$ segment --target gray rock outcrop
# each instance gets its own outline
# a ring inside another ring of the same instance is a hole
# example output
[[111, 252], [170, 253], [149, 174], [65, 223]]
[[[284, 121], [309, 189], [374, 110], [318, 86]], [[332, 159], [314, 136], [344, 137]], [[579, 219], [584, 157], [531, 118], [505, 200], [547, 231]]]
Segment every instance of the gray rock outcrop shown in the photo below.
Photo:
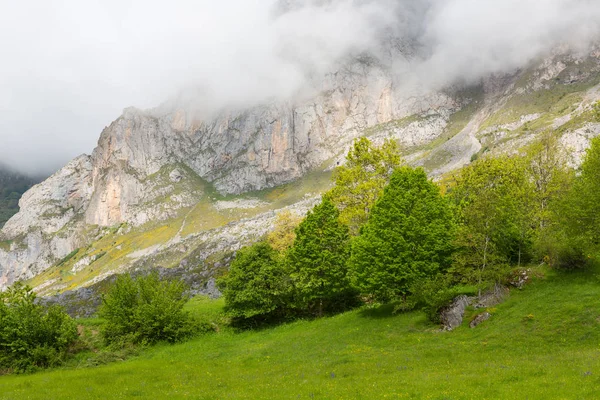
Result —
[[[29, 190], [20, 201], [20, 211], [8, 221], [0, 233], [0, 289], [16, 280], [34, 277], [59, 261], [78, 248], [88, 246], [106, 227], [116, 227], [124, 223], [136, 227], [180, 217], [181, 210], [192, 207], [215, 191], [221, 194], [238, 194], [277, 186], [300, 178], [312, 170], [330, 168], [340, 162], [353, 140], [364, 134], [376, 142], [389, 138], [396, 138], [405, 148], [409, 162], [426, 166], [435, 175], [462, 167], [481, 149], [483, 140], [500, 143], [496, 151], [512, 151], [525, 141], [522, 134], [509, 141], [510, 129], [519, 129], [539, 115], [531, 113], [518, 117], [516, 122], [499, 124], [483, 134], [480, 129], [484, 121], [508, 103], [511, 98], [525, 92], [547, 87], [567, 73], [569, 82], [594, 76], [600, 71], [600, 55], [590, 58], [586, 74], [582, 73], [576, 58], [562, 54], [543, 60], [530, 76], [524, 73], [486, 79], [475, 94], [465, 94], [454, 88], [435, 91], [405, 92], [400, 78], [386, 62], [363, 56], [340, 64], [338, 69], [315, 81], [313, 89], [291, 101], [259, 105], [243, 110], [224, 110], [216, 115], [202, 118], [193, 110], [171, 105], [145, 111], [129, 108], [102, 132], [97, 146], [91, 154], [78, 157], [47, 180]], [[577, 154], [592, 136], [600, 134], [599, 124], [591, 123], [566, 135], [565, 144], [574, 146]], [[580, 109], [570, 112], [572, 119], [583, 112], [596, 95], [591, 92]], [[136, 249], [133, 258], [143, 258], [139, 251], [163, 251], [174, 243], [152, 249]], [[222, 229], [221, 234], [226, 235], [245, 225], [239, 224]], [[461, 110], [462, 125], [458, 124], [456, 114]], [[74, 273], [87, 268], [83, 261]], [[178, 236], [175, 245], [185, 239]], [[453, 137], [443, 137], [451, 131]], [[399, 47], [389, 51], [402, 51]]]
[[445, 309], [441, 312], [440, 317], [441, 322], [445, 330], [450, 331], [458, 327], [462, 324], [464, 314], [466, 309], [472, 302], [473, 298], [463, 295], [461, 295], [454, 299], [454, 301]]

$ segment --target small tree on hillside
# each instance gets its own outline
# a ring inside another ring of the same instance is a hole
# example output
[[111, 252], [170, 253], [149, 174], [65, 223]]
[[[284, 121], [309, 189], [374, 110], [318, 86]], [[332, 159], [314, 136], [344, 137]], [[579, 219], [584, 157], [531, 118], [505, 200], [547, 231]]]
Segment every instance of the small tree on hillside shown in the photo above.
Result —
[[531, 207], [532, 219], [531, 224], [535, 255], [540, 260], [544, 259], [552, 265], [559, 265], [567, 254], [572, 254], [569, 243], [555, 217], [556, 208], [568, 192], [573, 180], [574, 172], [567, 165], [565, 152], [560, 148], [559, 141], [555, 134], [549, 132], [542, 135], [541, 139], [528, 146], [526, 160], [527, 174], [532, 184], [532, 191], [528, 197]]
[[332, 202], [327, 197], [309, 213], [296, 230], [296, 238], [288, 253], [288, 259], [294, 284], [299, 297], [300, 305], [314, 311], [321, 317], [325, 309], [339, 309], [344, 307], [346, 301], [352, 298], [353, 292], [348, 281], [346, 264], [349, 254], [349, 239], [348, 228], [339, 219], [339, 212]]
[[349, 227], [351, 235], [357, 235], [360, 227], [365, 223], [372, 207], [383, 191], [388, 182], [393, 170], [402, 164], [399, 147], [394, 140], [386, 140], [381, 147], [375, 147], [368, 139], [363, 137], [355, 141], [347, 156], [345, 165], [339, 166], [334, 173], [334, 179], [335, 185], [328, 194], [330, 198], [340, 211], [340, 220]]
[[224, 296], [226, 314], [237, 320], [263, 320], [276, 319], [285, 316], [286, 310], [291, 301], [292, 289], [289, 275], [284, 268], [279, 255], [268, 243], [261, 242], [240, 250], [231, 264], [228, 274], [219, 280], [218, 284]]
[[36, 296], [31, 288], [17, 283], [0, 294], [0, 369], [5, 369], [22, 372], [42, 367], [47, 367], [59, 365], [66, 359], [68, 349], [78, 339], [77, 326], [74, 320], [64, 312], [62, 308], [56, 305], [48, 307], [40, 304], [36, 301]]
[[586, 257], [578, 257], [569, 261], [570, 266], [582, 266], [588, 258], [597, 257], [600, 250], [600, 137], [592, 140], [580, 169], [580, 173], [575, 179], [571, 188], [561, 203], [556, 208], [555, 216], [571, 245], [576, 251], [573, 255], [586, 253]]
[[531, 213], [529, 207], [532, 203], [526, 200], [534, 191], [525, 171], [525, 164], [514, 158], [504, 156], [496, 158], [486, 158], [478, 160], [461, 171], [458, 176], [452, 194], [459, 213], [460, 226], [457, 238], [458, 250], [452, 270], [463, 280], [478, 283], [480, 290], [485, 283], [499, 280], [511, 261], [517, 262], [530, 243]]
[[374, 206], [368, 221], [361, 230], [361, 234], [353, 240], [350, 265], [353, 284], [364, 294], [371, 295], [379, 301], [389, 301], [410, 295], [410, 287], [419, 280], [433, 276], [448, 268], [451, 260], [454, 225], [452, 211], [447, 201], [441, 196], [439, 188], [427, 178], [426, 173], [420, 168], [401, 167], [394, 172], [389, 183], [379, 201]]
[[110, 288], [107, 294], [103, 296], [99, 314], [106, 321], [102, 328], [104, 339], [109, 344], [141, 343], [150, 344], [162, 341], [175, 342], [193, 334], [195, 328], [188, 312], [182, 310], [188, 299], [185, 284], [181, 281], [174, 281], [162, 280], [155, 271], [147, 275], [134, 278], [128, 274], [120, 275]]
[[286, 251], [294, 242], [296, 235], [295, 230], [302, 220], [302, 218], [296, 214], [288, 210], [285, 210], [276, 215], [274, 230], [267, 235], [267, 241], [274, 250], [281, 252]]

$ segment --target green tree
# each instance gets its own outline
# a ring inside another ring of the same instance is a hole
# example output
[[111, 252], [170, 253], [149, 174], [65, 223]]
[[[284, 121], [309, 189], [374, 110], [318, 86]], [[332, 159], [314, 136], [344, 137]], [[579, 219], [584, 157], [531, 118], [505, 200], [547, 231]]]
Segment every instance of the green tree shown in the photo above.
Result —
[[296, 237], [295, 230], [301, 221], [302, 218], [288, 210], [284, 210], [277, 215], [274, 228], [267, 236], [267, 242], [276, 250], [280, 252], [285, 252], [293, 243]]
[[194, 324], [189, 314], [182, 309], [189, 299], [185, 293], [187, 288], [182, 281], [174, 281], [162, 280], [157, 273], [153, 273], [135, 278], [128, 274], [120, 275], [110, 288], [107, 294], [103, 295], [99, 315], [106, 320], [101, 330], [105, 340], [109, 344], [117, 344], [134, 343], [151, 344], [160, 341], [176, 342], [194, 333]]
[[340, 220], [349, 227], [351, 235], [357, 235], [360, 227], [365, 223], [372, 207], [377, 199], [382, 193], [384, 188], [387, 184], [393, 170], [402, 164], [399, 148], [396, 142], [392, 140], [386, 140], [381, 147], [374, 146], [368, 139], [363, 137], [355, 141], [346, 158], [346, 163], [335, 170], [334, 175], [335, 185], [327, 195], [340, 210]]
[[344, 308], [354, 295], [347, 277], [347, 261], [349, 254], [349, 239], [348, 228], [339, 220], [339, 212], [333, 203], [328, 198], [324, 198], [322, 202], [315, 207], [298, 226], [294, 243], [288, 252], [288, 260], [299, 301], [299, 306], [304, 307], [321, 317], [324, 310], [335, 310]]
[[557, 205], [565, 196], [571, 186], [574, 175], [573, 171], [567, 167], [566, 155], [560, 146], [557, 137], [553, 133], [549, 132], [542, 135], [541, 139], [528, 146], [526, 156], [527, 174], [533, 186], [533, 190], [529, 195], [528, 200], [531, 204], [532, 219], [531, 224], [533, 232], [534, 249], [537, 260], [544, 260], [552, 264], [556, 264], [558, 260], [563, 259], [566, 254], [571, 253], [567, 239], [556, 219]]
[[66, 359], [68, 349], [77, 339], [78, 335], [75, 321], [65, 313], [60, 306], [44, 306], [36, 301], [36, 295], [30, 287], [17, 283], [4, 292], [0, 293], [0, 367], [20, 372], [31, 370], [36, 368], [60, 365]]
[[592, 140], [580, 169], [579, 175], [575, 178], [572, 186], [562, 202], [557, 206], [556, 217], [574, 251], [572, 259], [568, 261], [566, 266], [582, 266], [588, 258], [597, 257], [600, 249], [600, 137]]
[[241, 321], [278, 319], [285, 316], [291, 302], [292, 288], [288, 272], [285, 270], [280, 255], [268, 243], [261, 242], [240, 250], [231, 264], [228, 274], [218, 281], [219, 288], [222, 290], [225, 301], [225, 311], [228, 316]]
[[572, 181], [573, 173], [567, 166], [566, 154], [561, 150], [557, 137], [550, 132], [544, 134], [541, 139], [528, 146], [526, 154], [527, 172], [533, 184], [533, 190], [530, 197], [535, 204], [533, 209], [536, 228], [539, 231], [544, 230], [548, 225], [551, 219], [550, 203], [555, 199], [562, 197], [568, 190]]
[[450, 264], [453, 248], [452, 244], [455, 228], [454, 219], [449, 202], [441, 195], [439, 187], [430, 181], [422, 168], [401, 167], [392, 174], [390, 182], [379, 201], [374, 206], [368, 221], [363, 227], [360, 235], [353, 240], [350, 265], [353, 284], [365, 295], [372, 295], [376, 300], [389, 301], [405, 297], [411, 293], [411, 288], [416, 282], [446, 270]]
[[451, 193], [457, 207], [460, 223], [457, 239], [458, 250], [452, 271], [463, 280], [477, 282], [480, 290], [486, 284], [500, 279], [511, 261], [520, 263], [521, 255], [528, 250], [531, 239], [531, 222], [530, 203], [527, 199], [534, 191], [525, 171], [525, 165], [522, 160], [514, 157], [502, 156], [495, 158], [487, 157], [479, 160], [462, 170], [456, 179], [456, 184]]

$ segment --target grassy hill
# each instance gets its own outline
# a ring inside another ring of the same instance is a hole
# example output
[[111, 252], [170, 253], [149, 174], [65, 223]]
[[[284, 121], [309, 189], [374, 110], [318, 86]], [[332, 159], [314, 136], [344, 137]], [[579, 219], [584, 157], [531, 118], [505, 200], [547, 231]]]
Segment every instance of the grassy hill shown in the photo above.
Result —
[[[600, 271], [560, 273], [541, 268], [536, 270], [537, 278], [522, 290], [512, 290], [508, 300], [489, 311], [493, 317], [472, 330], [467, 324], [480, 310], [469, 310], [463, 326], [452, 332], [441, 332], [419, 312], [392, 315], [389, 308], [362, 309], [315, 321], [301, 321], [258, 331], [235, 332], [222, 323], [220, 313], [222, 302], [196, 298], [189, 305], [191, 311], [220, 325], [218, 332], [176, 345], [163, 345], [148, 349], [130, 360], [92, 368], [86, 367], [84, 358], [68, 368], [29, 375], [0, 377], [0, 399], [123, 399], [127, 398], [176, 399], [382, 399], [386, 398], [409, 399], [597, 399], [600, 377]], [[98, 321], [91, 320], [84, 323], [93, 325]]]

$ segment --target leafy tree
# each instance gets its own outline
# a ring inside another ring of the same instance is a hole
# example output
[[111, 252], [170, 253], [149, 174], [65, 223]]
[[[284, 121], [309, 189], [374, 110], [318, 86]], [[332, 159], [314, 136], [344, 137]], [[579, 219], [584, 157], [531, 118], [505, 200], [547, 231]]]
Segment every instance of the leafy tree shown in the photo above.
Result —
[[580, 169], [580, 173], [574, 180], [572, 187], [563, 200], [557, 207], [556, 217], [571, 245], [577, 251], [573, 254], [574, 258], [564, 266], [582, 266], [587, 259], [597, 255], [600, 248], [600, 137], [592, 140]]
[[157, 272], [135, 278], [128, 274], [119, 276], [106, 295], [102, 296], [102, 304], [98, 314], [107, 321], [101, 329], [105, 340], [108, 344], [123, 344], [127, 343], [140, 344], [151, 344], [159, 341], [176, 342], [194, 333], [194, 325], [189, 314], [182, 309], [189, 298], [185, 295], [186, 287], [182, 281], [169, 281], [160, 279]]
[[280, 318], [284, 316], [291, 300], [292, 288], [289, 275], [284, 268], [279, 255], [268, 243], [260, 242], [239, 251], [231, 265], [228, 274], [218, 281], [219, 288], [222, 290], [226, 305], [225, 309], [227, 314], [235, 320], [248, 320]]
[[17, 283], [4, 292], [0, 294], [0, 368], [12, 369], [17, 372], [23, 372], [37, 368], [55, 366], [60, 364], [67, 358], [67, 350], [77, 339], [78, 335], [75, 321], [65, 313], [61, 307], [57, 306], [48, 307], [36, 302], [36, 295], [30, 287]]
[[334, 179], [335, 185], [327, 195], [340, 210], [340, 220], [349, 227], [351, 235], [357, 235], [360, 227], [365, 223], [372, 207], [386, 185], [393, 170], [402, 164], [399, 148], [395, 141], [387, 140], [379, 147], [375, 147], [368, 139], [363, 137], [355, 141], [347, 156], [345, 165], [339, 166], [334, 173]]
[[533, 189], [527, 199], [531, 204], [532, 219], [531, 224], [533, 231], [534, 249], [537, 257], [553, 264], [560, 263], [571, 251], [569, 241], [556, 219], [557, 206], [568, 192], [574, 176], [573, 171], [567, 168], [566, 155], [560, 147], [557, 137], [551, 133], [546, 133], [537, 141], [530, 145], [527, 149], [526, 161], [527, 165], [527, 174], [533, 185]]
[[328, 198], [324, 198], [322, 202], [315, 207], [298, 226], [294, 243], [288, 252], [288, 261], [292, 274], [292, 278], [299, 298], [300, 306], [305, 307], [321, 316], [326, 309], [333, 310], [345, 307], [347, 301], [351, 301], [354, 294], [350, 286], [347, 276], [347, 261], [349, 254], [349, 239], [348, 228], [339, 220], [339, 212], [333, 203]]
[[286, 251], [293, 243], [296, 237], [295, 230], [301, 221], [302, 219], [296, 214], [288, 210], [284, 210], [277, 215], [274, 228], [267, 236], [267, 242], [272, 248], [280, 252]]
[[525, 165], [520, 159], [502, 156], [497, 158], [487, 157], [479, 160], [462, 170], [456, 179], [456, 185], [451, 193], [458, 210], [460, 226], [457, 238], [458, 251], [452, 271], [465, 281], [477, 281], [480, 290], [487, 282], [499, 280], [511, 261], [518, 261], [530, 242], [530, 233], [531, 216], [526, 198], [534, 191], [525, 172]]
[[527, 162], [527, 172], [533, 184], [533, 190], [530, 194], [530, 197], [535, 204], [533, 209], [536, 228], [539, 231], [544, 230], [548, 225], [552, 217], [551, 215], [550, 204], [553, 200], [562, 197], [568, 190], [572, 180], [572, 172], [567, 168], [566, 156], [560, 147], [557, 137], [551, 133], [546, 133], [537, 141], [530, 145], [527, 149], [526, 164]]
[[361, 234], [353, 240], [350, 264], [353, 283], [363, 294], [372, 295], [376, 300], [389, 301], [404, 297], [411, 293], [411, 287], [418, 281], [435, 275], [447, 269], [450, 264], [453, 249], [452, 244], [455, 228], [451, 207], [436, 185], [429, 180], [423, 169], [419, 168], [401, 167], [392, 174], [390, 181], [379, 201], [374, 206], [368, 221], [361, 230]]

